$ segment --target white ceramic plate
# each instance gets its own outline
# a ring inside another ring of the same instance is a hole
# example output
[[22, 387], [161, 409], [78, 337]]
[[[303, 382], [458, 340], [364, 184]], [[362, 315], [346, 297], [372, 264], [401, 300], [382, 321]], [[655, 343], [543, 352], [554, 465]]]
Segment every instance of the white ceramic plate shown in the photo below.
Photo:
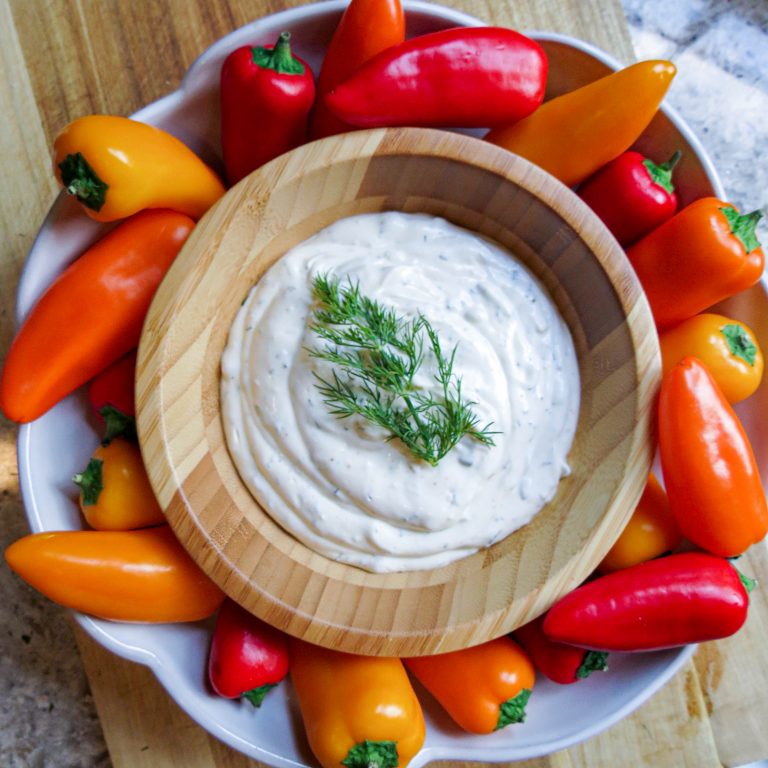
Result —
[[[439, 758], [499, 762], [531, 758], [559, 750], [598, 733], [631, 712], [656, 691], [691, 657], [694, 647], [647, 654], [611, 654], [610, 671], [570, 686], [559, 686], [539, 677], [526, 723], [488, 736], [471, 736], [457, 729], [423, 690], [419, 690], [427, 722], [427, 738], [423, 748], [410, 765], [417, 768]], [[88, 634], [115, 654], [149, 666], [172, 697], [195, 720], [220, 739], [249, 756], [273, 766], [314, 766], [289, 683], [269, 695], [260, 710], [213, 695], [207, 686], [205, 673], [211, 624], [153, 625], [119, 624], [76, 614], [76, 619]], [[325, 48], [346, 0], [333, 0], [266, 17], [230, 34], [207, 50], [192, 66], [177, 91], [139, 111], [134, 117], [172, 132], [219, 168], [218, 83], [220, 65], [228, 53], [240, 45], [273, 43], [280, 31], [290, 30], [295, 51], [317, 71]], [[19, 462], [22, 491], [32, 531], [75, 529], [83, 527], [70, 477], [84, 466], [98, 442], [98, 431], [81, 390], [19, 432]], [[86, 218], [74, 202], [61, 196], [52, 208], [29, 255], [19, 288], [17, 314], [20, 322], [52, 279], [107, 228]], [[683, 202], [705, 194], [723, 195], [722, 188], [700, 144], [672, 110], [664, 109], [638, 144], [660, 161], [682, 147], [686, 155], [676, 177]], [[618, 62], [590, 46], [559, 35], [530, 33], [544, 45], [550, 58], [551, 79], [555, 91], [575, 87], [618, 67]], [[458, 12], [426, 3], [405, 1], [409, 36], [458, 25], [475, 26], [483, 22]], [[768, 302], [763, 284], [737, 300], [734, 314], [754, 326], [763, 338], [768, 338]], [[746, 421], [755, 420], [766, 399], [765, 390], [741, 409]], [[765, 439], [754, 444], [761, 466], [765, 466], [768, 447]]]

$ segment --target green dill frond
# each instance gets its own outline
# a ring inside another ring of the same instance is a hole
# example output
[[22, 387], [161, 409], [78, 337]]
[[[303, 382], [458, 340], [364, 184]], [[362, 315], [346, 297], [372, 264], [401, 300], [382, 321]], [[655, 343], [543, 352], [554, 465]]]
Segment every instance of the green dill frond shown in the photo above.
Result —
[[[417, 457], [435, 466], [465, 435], [487, 446], [495, 445], [490, 424], [478, 429], [479, 420], [472, 408], [476, 403], [461, 398], [461, 379], [453, 374], [457, 347], [446, 357], [442, 351], [438, 334], [422, 314], [410, 321], [398, 316], [393, 308], [386, 307], [360, 293], [359, 284], [348, 281], [344, 287], [328, 274], [318, 274], [313, 279], [313, 296], [317, 303], [310, 328], [326, 345], [308, 350], [311, 357], [324, 360], [334, 366], [330, 381], [316, 374], [316, 386], [330, 412], [340, 418], [359, 415], [389, 432], [388, 439], [398, 439]], [[424, 363], [426, 341], [438, 367], [435, 378], [441, 389], [441, 398], [415, 388], [414, 377]]]

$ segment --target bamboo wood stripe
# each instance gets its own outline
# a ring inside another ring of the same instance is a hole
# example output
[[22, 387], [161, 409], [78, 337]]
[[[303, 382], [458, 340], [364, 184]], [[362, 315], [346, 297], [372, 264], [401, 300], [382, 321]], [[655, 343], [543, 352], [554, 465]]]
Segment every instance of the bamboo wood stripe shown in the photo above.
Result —
[[[171, 268], [150, 309], [139, 353], [137, 395], [139, 434], [144, 449], [153, 486], [177, 535], [208, 575], [250, 611], [291, 634], [349, 652], [406, 656], [450, 650], [501, 635], [545, 610], [558, 596], [584, 579], [610, 545], [643, 488], [651, 460], [650, 403], [659, 381], [658, 351], [645, 340], [654, 338], [650, 312], [623, 254], [571, 192], [529, 163], [475, 139], [437, 131], [401, 129], [361, 132], [314, 143], [268, 165], [229, 192], [204, 218]], [[219, 362], [231, 320], [254, 281], [286, 250], [342, 215], [390, 208], [441, 215], [499, 241], [523, 245], [521, 257], [559, 299], [576, 338], [583, 392], [578, 431], [569, 459], [572, 470], [553, 501], [530, 524], [487, 550], [442, 568], [424, 572], [372, 574], [318, 556], [283, 532], [244, 488], [225, 449], [219, 414]], [[594, 296], [605, 297], [604, 311], [594, 313]]]

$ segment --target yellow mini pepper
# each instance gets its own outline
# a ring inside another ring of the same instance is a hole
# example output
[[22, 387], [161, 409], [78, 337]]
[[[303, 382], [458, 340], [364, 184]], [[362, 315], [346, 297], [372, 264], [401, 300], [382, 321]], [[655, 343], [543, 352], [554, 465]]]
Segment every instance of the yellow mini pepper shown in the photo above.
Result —
[[704, 313], [693, 316], [659, 335], [664, 377], [679, 361], [688, 356], [696, 357], [703, 362], [719, 386], [727, 400], [732, 404], [747, 398], [756, 390], [762, 379], [764, 365], [763, 356], [754, 333], [747, 325], [736, 320], [714, 313]]
[[290, 644], [290, 674], [298, 699], [310, 747], [323, 768], [365, 768], [374, 764], [382, 768], [404, 768], [422, 746], [425, 736], [425, 725], [420, 705], [401, 661], [395, 658], [357, 656], [315, 646], [292, 638]]
[[84, 471], [75, 475], [72, 480], [80, 489], [79, 504], [84, 517], [89, 525], [96, 530], [130, 530], [158, 525], [167, 521], [152, 490], [138, 445], [118, 436], [106, 445], [102, 444], [94, 452]]
[[675, 66], [668, 60], [651, 60], [634, 64], [582, 87], [546, 102], [529, 116], [511, 125], [494, 129], [484, 138], [533, 162], [569, 186], [579, 183], [625, 151], [635, 142], [655, 114], [676, 72]]
[[633, 514], [620, 536], [596, 569], [604, 574], [630, 567], [649, 560], [676, 549], [680, 545], [682, 538], [678, 525], [669, 504], [666, 493], [654, 475], [650, 473], [646, 487]]
[[98, 221], [107, 222], [125, 218], [147, 208], [167, 208], [188, 215], [197, 221], [224, 193], [225, 189], [218, 176], [188, 147], [172, 135], [160, 129], [125, 117], [102, 115], [92, 115], [77, 119], [65, 127], [54, 141], [54, 173], [68, 193], [76, 197], [90, 217]]

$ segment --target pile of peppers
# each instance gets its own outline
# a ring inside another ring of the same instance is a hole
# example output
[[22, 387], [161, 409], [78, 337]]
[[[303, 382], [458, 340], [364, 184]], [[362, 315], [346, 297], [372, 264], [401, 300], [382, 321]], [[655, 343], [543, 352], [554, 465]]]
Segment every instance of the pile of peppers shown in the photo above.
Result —
[[645, 291], [659, 331], [664, 374], [658, 402], [658, 432], [664, 487], [652, 474], [633, 516], [590, 580], [511, 635], [453, 653], [400, 660], [354, 656], [291, 639], [230, 600], [202, 573], [172, 535], [150, 487], [136, 439], [134, 382], [138, 339], [153, 293], [197, 221], [226, 191], [221, 178], [183, 143], [164, 131], [123, 117], [97, 115], [80, 118], [64, 128], [54, 142], [54, 174], [89, 218], [119, 224], [87, 250], [48, 288], [19, 329], [0, 376], [0, 409], [15, 422], [32, 422], [83, 384], [104, 440], [72, 482], [87, 530], [28, 535], [6, 550], [8, 565], [39, 591], [62, 605], [105, 619], [147, 622], [195, 621], [215, 615], [207, 674], [212, 694], [249, 701], [256, 708], [290, 674], [311, 749], [323, 767], [405, 766], [423, 745], [426, 725], [410, 678], [424, 686], [461, 729], [481, 735], [523, 721], [537, 672], [559, 684], [573, 684], [607, 668], [608, 652], [638, 652], [729, 636], [745, 623], [752, 582], [727, 559], [741, 554], [768, 532], [768, 509], [751, 447], [732, 405], [754, 394], [763, 376], [763, 356], [753, 330], [738, 320], [707, 311], [714, 304], [756, 283], [765, 261], [754, 231], [759, 213], [741, 214], [728, 202], [706, 197], [679, 208], [673, 176], [686, 157], [648, 158], [631, 148], [658, 110], [676, 69], [669, 61], [643, 61], [544, 103], [548, 61], [540, 45], [516, 32], [494, 27], [448, 30], [407, 40], [401, 0], [350, 0], [330, 42], [316, 81], [310, 66], [292, 53], [288, 30], [272, 45], [243, 46], [223, 62], [220, 84], [222, 164], [230, 187], [268, 161], [310, 140], [375, 126], [488, 127], [485, 140], [527, 158], [574, 189], [625, 249]]

